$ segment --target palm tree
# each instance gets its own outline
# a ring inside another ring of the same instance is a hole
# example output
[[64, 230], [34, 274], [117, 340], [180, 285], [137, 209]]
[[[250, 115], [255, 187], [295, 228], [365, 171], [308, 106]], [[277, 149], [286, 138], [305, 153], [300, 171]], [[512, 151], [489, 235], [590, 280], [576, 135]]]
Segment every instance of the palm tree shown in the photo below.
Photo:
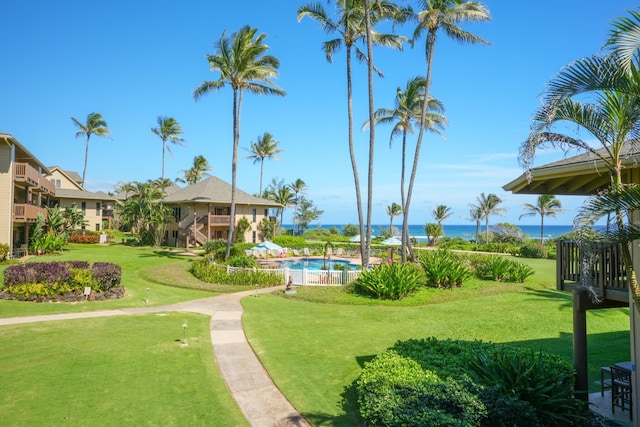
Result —
[[402, 207], [396, 203], [394, 201], [391, 205], [386, 207], [386, 212], [387, 214], [390, 218], [390, 222], [388, 232], [389, 230], [389, 236], [393, 235], [392, 234], [392, 228], [393, 218], [402, 214]]
[[452, 209], [445, 205], [437, 205], [435, 209], [432, 212], [432, 214], [437, 223], [441, 228], [444, 235], [444, 229], [442, 225], [442, 222], [449, 218], [453, 213]]
[[469, 210], [470, 220], [475, 222], [476, 226], [475, 236], [474, 240], [476, 244], [478, 243], [480, 231], [481, 222], [483, 217], [483, 213], [479, 206], [473, 204], [469, 204]]
[[165, 162], [165, 150], [173, 157], [170, 147], [166, 144], [169, 142], [173, 144], [182, 146], [184, 141], [179, 135], [184, 132], [179, 124], [174, 117], [158, 116], [157, 119], [158, 128], [151, 128], [151, 132], [159, 137], [162, 142], [162, 171], [161, 178], [164, 178]]
[[276, 210], [276, 216], [280, 216], [279, 227], [282, 228], [284, 211], [287, 207], [294, 203], [295, 199], [294, 194], [289, 186], [284, 184], [284, 180], [278, 180], [274, 177], [271, 183], [265, 190], [264, 197], [277, 203], [280, 205]]
[[[394, 124], [389, 141], [390, 147], [396, 136], [402, 135], [400, 190], [401, 194], [401, 207], [404, 212], [405, 201], [406, 151], [407, 133], [414, 133], [414, 124], [419, 124], [422, 111], [424, 96], [424, 78], [416, 77], [408, 81], [403, 91], [399, 86], [396, 90], [395, 105], [393, 109], [383, 108], [376, 110], [374, 117], [376, 124]], [[425, 122], [428, 129], [441, 135], [440, 131], [447, 123], [447, 119], [441, 114], [444, 110], [442, 103], [432, 97], [429, 103], [429, 117]], [[408, 227], [405, 228], [403, 223], [402, 246], [402, 262], [406, 261], [406, 243], [410, 239], [404, 233], [405, 229], [408, 233]], [[363, 127], [368, 126], [370, 122], [366, 121]]]
[[482, 3], [473, 1], [451, 0], [420, 0], [421, 10], [415, 15], [418, 23], [414, 31], [413, 39], [416, 40], [426, 31], [425, 56], [427, 65], [425, 81], [425, 92], [421, 117], [421, 123], [416, 144], [412, 170], [407, 195], [403, 220], [403, 235], [408, 233], [408, 220], [413, 189], [418, 167], [421, 148], [426, 122], [431, 82], [435, 45], [439, 31], [442, 30], [447, 36], [461, 43], [482, 44], [489, 44], [488, 41], [459, 27], [458, 24], [465, 21], [487, 21], [491, 19], [488, 8]]
[[84, 167], [82, 177], [82, 184], [85, 185], [85, 181], [89, 147], [89, 142], [91, 135], [95, 134], [97, 136], [108, 138], [110, 131], [105, 120], [103, 119], [101, 114], [93, 112], [87, 115], [86, 122], [82, 123], [74, 117], [71, 117], [71, 120], [78, 129], [76, 133], [75, 137], [86, 136]]
[[272, 134], [266, 132], [261, 136], [259, 136], [256, 142], [252, 142], [250, 149], [245, 149], [251, 153], [247, 158], [252, 159], [254, 164], [260, 161], [260, 185], [259, 194], [262, 194], [262, 185], [264, 161], [265, 159], [276, 160], [280, 160], [277, 154], [283, 151], [277, 147], [279, 142], [273, 138]]
[[477, 206], [481, 213], [482, 217], [485, 221], [485, 243], [489, 243], [489, 217], [492, 215], [501, 215], [506, 210], [497, 206], [504, 201], [498, 197], [498, 196], [492, 193], [485, 195], [485, 193], [481, 193], [481, 194], [477, 199], [478, 204]]
[[540, 215], [541, 219], [541, 244], [544, 244], [544, 220], [545, 216], [556, 217], [558, 213], [562, 212], [561, 202], [553, 195], [547, 194], [538, 196], [536, 205], [527, 203], [522, 206], [527, 212], [519, 216], [519, 219], [528, 216], [535, 216]]
[[176, 182], [186, 183], [187, 185], [191, 185], [196, 183], [204, 179], [209, 174], [208, 172], [213, 170], [206, 158], [202, 155], [194, 156], [193, 165], [190, 169], [179, 171], [183, 173], [183, 178], [176, 178]]
[[294, 206], [293, 227], [293, 234], [296, 235], [296, 216], [301, 196], [306, 192], [307, 186], [305, 182], [299, 178], [290, 184], [289, 183], [289, 188], [293, 191], [295, 199], [294, 203], [295, 207]]
[[[365, 15], [370, 19], [370, 23], [374, 25], [391, 16], [394, 20], [401, 21], [408, 16], [406, 11], [389, 2], [380, 0], [376, 2], [379, 13], [369, 14], [364, 8], [370, 4], [364, 0], [338, 0], [336, 4], [338, 20], [334, 22], [330, 19], [321, 3], [315, 3], [302, 6], [298, 9], [298, 21], [306, 17], [316, 20], [325, 32], [329, 34], [337, 34], [339, 37], [322, 43], [327, 61], [332, 62], [334, 52], [345, 46], [346, 55], [347, 103], [348, 125], [348, 141], [356, 194], [356, 202], [361, 236], [365, 236], [361, 191], [353, 138], [352, 80], [352, 52], [355, 48], [357, 59], [366, 60], [370, 57], [358, 48], [357, 43], [365, 40], [366, 35], [370, 33], [365, 23]], [[401, 36], [390, 34], [371, 33], [371, 43], [382, 46], [392, 47], [400, 49], [405, 38]], [[368, 259], [368, 244], [361, 241], [361, 258], [366, 266]], [[370, 160], [373, 154], [370, 149]], [[373, 66], [373, 62], [369, 61], [369, 65]], [[371, 143], [374, 138], [369, 138]], [[370, 162], [370, 173], [372, 163]]]
[[[207, 59], [211, 70], [221, 73], [216, 81], [206, 81], [194, 90], [193, 96], [196, 101], [203, 95], [222, 89], [225, 84], [231, 86], [233, 93], [233, 104], [232, 108], [233, 124], [233, 140], [231, 198], [230, 217], [235, 219], [237, 185], [236, 181], [238, 152], [240, 133], [240, 119], [243, 95], [244, 91], [260, 95], [274, 95], [285, 96], [285, 92], [272, 81], [278, 77], [279, 61], [275, 56], [265, 54], [269, 47], [264, 42], [265, 34], [256, 35], [257, 30], [248, 26], [244, 26], [229, 38], [223, 33], [220, 39], [216, 44], [216, 53], [207, 55]], [[230, 223], [225, 256], [228, 258], [233, 241], [234, 227], [234, 219]]]

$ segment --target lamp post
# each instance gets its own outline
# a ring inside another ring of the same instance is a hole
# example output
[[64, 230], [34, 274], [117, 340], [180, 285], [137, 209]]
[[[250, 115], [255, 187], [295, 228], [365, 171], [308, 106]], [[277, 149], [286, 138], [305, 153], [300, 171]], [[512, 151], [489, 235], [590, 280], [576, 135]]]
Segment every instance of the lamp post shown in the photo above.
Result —
[[186, 335], [186, 332], [188, 325], [186, 321], [182, 324], [183, 330], [183, 336], [182, 345], [187, 347], [188, 343]]
[[149, 301], [149, 298], [150, 288], [147, 287], [146, 290], [146, 297], [145, 301], [148, 305]]

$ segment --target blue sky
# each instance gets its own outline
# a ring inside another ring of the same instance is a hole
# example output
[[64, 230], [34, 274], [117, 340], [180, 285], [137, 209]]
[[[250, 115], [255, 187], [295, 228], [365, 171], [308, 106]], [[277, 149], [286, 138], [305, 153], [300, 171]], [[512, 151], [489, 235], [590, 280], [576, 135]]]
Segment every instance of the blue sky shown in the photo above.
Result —
[[[264, 182], [277, 178], [289, 183], [301, 177], [309, 186], [307, 195], [323, 212], [320, 223], [357, 223], [353, 175], [348, 155], [344, 50], [337, 53], [332, 64], [326, 61], [320, 44], [329, 38], [312, 19], [297, 23], [296, 10], [304, 1], [266, 1], [222, 2], [191, 0], [186, 2], [114, 0], [110, 2], [7, 0], [0, 5], [3, 27], [0, 51], [3, 62], [0, 84], [0, 131], [12, 134], [44, 163], [82, 172], [85, 139], [76, 139], [71, 116], [84, 120], [89, 112], [101, 112], [112, 131], [112, 139], [91, 138], [86, 188], [109, 191], [120, 181], [144, 181], [161, 175], [161, 141], [150, 132], [158, 115], [172, 116], [184, 127], [185, 147], [172, 146], [174, 157], [166, 157], [165, 175], [172, 179], [180, 175], [177, 171], [189, 168], [195, 155], [204, 155], [214, 167], [213, 174], [230, 182], [232, 135], [230, 88], [193, 101], [192, 91], [205, 80], [215, 80], [219, 75], [210, 71], [204, 55], [214, 52], [214, 43], [226, 29], [228, 34], [247, 24], [267, 34], [266, 43], [281, 62], [279, 84], [287, 93], [286, 98], [245, 95], [242, 113], [240, 146], [247, 147], [267, 130], [280, 142], [282, 160], [265, 162]], [[481, 192], [494, 193], [504, 199], [505, 215], [491, 220], [537, 225], [539, 218], [519, 219], [523, 203], [534, 203], [536, 197], [507, 194], [500, 187], [523, 173], [516, 160], [519, 143], [527, 136], [530, 118], [537, 106], [546, 81], [572, 60], [598, 52], [614, 19], [637, 7], [630, 0], [538, 0], [534, 2], [487, 0], [493, 21], [463, 26], [492, 42], [491, 46], [460, 45], [440, 36], [435, 52], [432, 95], [444, 102], [449, 123], [444, 139], [432, 134], [425, 136], [409, 222], [417, 225], [432, 221], [431, 210], [439, 203], [453, 208], [452, 224], [468, 224], [468, 206]], [[376, 107], [392, 107], [395, 89], [426, 70], [423, 38], [412, 50], [408, 45], [403, 52], [375, 50], [373, 59], [386, 76], [375, 81]], [[388, 223], [385, 207], [399, 201], [400, 140], [389, 147], [389, 127], [378, 127], [375, 157], [373, 223]], [[360, 64], [354, 66], [354, 115], [358, 128], [355, 133], [361, 181], [366, 185], [368, 134], [359, 130], [367, 115], [366, 68]], [[237, 185], [250, 194], [259, 191], [259, 170], [241, 149]], [[547, 224], [570, 224], [582, 198], [559, 197], [567, 211]], [[563, 153], [542, 152], [536, 160], [537, 165], [562, 158]], [[400, 34], [410, 35], [414, 29], [409, 25], [397, 29]]]

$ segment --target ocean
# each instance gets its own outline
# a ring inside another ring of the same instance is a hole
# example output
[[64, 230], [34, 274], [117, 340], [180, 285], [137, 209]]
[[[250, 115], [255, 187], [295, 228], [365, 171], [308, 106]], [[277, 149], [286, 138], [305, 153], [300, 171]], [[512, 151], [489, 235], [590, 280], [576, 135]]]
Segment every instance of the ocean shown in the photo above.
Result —
[[[476, 231], [476, 224], [467, 224], [459, 225], [443, 223], [444, 232], [444, 236], [453, 238], [458, 237], [468, 240], [473, 239]], [[573, 229], [572, 225], [544, 225], [544, 239], [552, 239], [571, 232]], [[517, 225], [527, 237], [535, 239], [540, 237], [540, 225]], [[414, 224], [409, 226], [409, 235], [419, 240], [426, 239], [426, 233], [423, 225]], [[320, 225], [312, 225], [307, 229], [330, 229], [335, 226], [340, 231], [345, 224], [322, 224]], [[383, 230], [387, 230], [389, 225], [377, 224], [379, 225], [373, 225], [372, 234], [377, 235], [381, 234]], [[401, 229], [401, 224], [394, 224], [393, 228]], [[291, 224], [285, 224], [283, 228], [291, 229]], [[484, 233], [485, 228], [483, 224], [480, 229], [480, 233]]]

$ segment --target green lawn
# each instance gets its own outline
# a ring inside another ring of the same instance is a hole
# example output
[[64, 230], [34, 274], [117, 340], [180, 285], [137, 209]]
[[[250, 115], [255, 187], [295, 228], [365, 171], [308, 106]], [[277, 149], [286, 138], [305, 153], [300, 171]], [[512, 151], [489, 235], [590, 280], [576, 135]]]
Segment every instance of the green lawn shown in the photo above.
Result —
[[[243, 426], [248, 425], [219, 375], [211, 349], [208, 316], [184, 313], [157, 314], [63, 321], [0, 327], [0, 341], [2, 345], [2, 368], [0, 372], [0, 412], [3, 426], [40, 426], [51, 425], [80, 426], [98, 425], [111, 426], [185, 426], [200, 425], [223, 426]], [[188, 321], [188, 346], [182, 347], [179, 342], [183, 337], [183, 321]]]
[[[339, 288], [300, 288], [295, 298], [283, 298], [281, 293], [243, 299], [245, 329], [253, 348], [284, 395], [316, 426], [352, 426], [360, 424], [352, 386], [364, 362], [401, 339], [429, 337], [490, 341], [525, 346], [559, 354], [570, 360], [572, 352], [572, 317], [571, 294], [555, 291], [555, 261], [521, 259], [537, 271], [525, 284], [496, 284], [473, 279], [457, 290], [425, 290], [406, 300], [384, 304], [342, 292]], [[3, 425], [99, 424], [156, 425], [244, 425], [244, 421], [221, 380], [212, 356], [207, 317], [191, 314], [169, 313], [165, 316], [151, 315], [77, 320], [0, 327], [3, 359], [0, 400]], [[247, 288], [214, 286], [197, 281], [186, 272], [191, 259], [162, 249], [137, 248], [120, 245], [104, 246], [72, 246], [61, 255], [33, 260], [79, 259], [114, 262], [122, 265], [127, 296], [118, 301], [65, 304], [0, 301], [0, 317], [142, 306], [149, 287], [151, 305], [168, 304]], [[629, 317], [627, 308], [592, 311], [588, 314], [590, 382], [599, 378], [599, 366], [629, 358]], [[190, 347], [179, 347], [182, 320], [189, 320]]]
[[[464, 340], [480, 340], [524, 346], [562, 355], [570, 361], [572, 357], [572, 315], [571, 294], [555, 291], [547, 279], [553, 276], [555, 265], [554, 261], [526, 260], [540, 270], [541, 281], [535, 275], [524, 285], [489, 285], [495, 291], [480, 297], [477, 292], [439, 291], [434, 293], [439, 303], [420, 306], [371, 306], [326, 304], [303, 301], [271, 295], [243, 299], [245, 313], [243, 319], [245, 330], [254, 349], [278, 386], [295, 406], [316, 426], [352, 426], [360, 424], [351, 385], [358, 375], [364, 362], [399, 340], [432, 336]], [[599, 378], [599, 367], [629, 358], [629, 309], [591, 311], [588, 315], [590, 377], [593, 391], [599, 390], [593, 382]], [[309, 290], [315, 294], [324, 293], [327, 300], [342, 300], [343, 296], [326, 296], [337, 291], [325, 288]], [[299, 291], [305, 299], [306, 288]], [[457, 292], [458, 298], [451, 296]]]

